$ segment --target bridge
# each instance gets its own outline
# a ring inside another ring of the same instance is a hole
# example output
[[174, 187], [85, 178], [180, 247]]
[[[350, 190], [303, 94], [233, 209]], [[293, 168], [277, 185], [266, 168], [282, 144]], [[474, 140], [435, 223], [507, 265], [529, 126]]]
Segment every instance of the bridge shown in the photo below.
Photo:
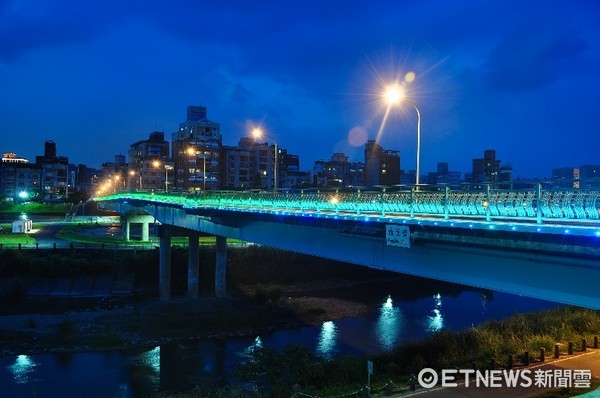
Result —
[[230, 238], [375, 268], [596, 309], [600, 309], [600, 190], [543, 188], [541, 183], [525, 189], [493, 189], [490, 185], [476, 191], [452, 190], [448, 187], [396, 187], [371, 190], [355, 189], [287, 191], [207, 191], [196, 194], [126, 192], [95, 198], [105, 208], [119, 211], [127, 225], [127, 216], [144, 214], [160, 224], [160, 295], [163, 300], [170, 299], [170, 238], [179, 235], [189, 236], [188, 296], [198, 297], [198, 233], [217, 235], [217, 248], [215, 289], [217, 296], [225, 295], [226, 255], [226, 239]]

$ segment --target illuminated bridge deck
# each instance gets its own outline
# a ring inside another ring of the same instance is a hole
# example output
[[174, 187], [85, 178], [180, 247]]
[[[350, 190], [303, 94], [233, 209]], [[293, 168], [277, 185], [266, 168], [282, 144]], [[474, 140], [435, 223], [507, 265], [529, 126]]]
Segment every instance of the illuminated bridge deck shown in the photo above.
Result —
[[600, 190], [525, 190], [451, 191], [447, 189], [441, 191], [411, 190], [387, 192], [383, 191], [346, 191], [331, 190], [288, 192], [252, 191], [214, 191], [189, 194], [125, 192], [96, 199], [101, 201], [120, 200], [137, 200], [175, 206], [191, 210], [221, 210], [284, 215], [301, 217], [343, 219], [370, 222], [395, 223], [431, 225], [443, 227], [531, 232], [535, 233], [588, 236], [600, 237]]

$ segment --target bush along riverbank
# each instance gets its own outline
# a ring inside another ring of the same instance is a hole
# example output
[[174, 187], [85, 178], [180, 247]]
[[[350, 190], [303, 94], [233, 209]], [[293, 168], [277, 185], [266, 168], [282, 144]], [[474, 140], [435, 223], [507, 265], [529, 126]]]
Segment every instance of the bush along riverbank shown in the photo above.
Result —
[[[541, 361], [544, 354], [547, 359], [554, 358], [556, 348], [560, 357], [584, 350], [584, 346], [598, 348], [598, 335], [600, 331], [600, 312], [574, 307], [563, 307], [554, 309], [525, 314], [518, 314], [504, 320], [487, 322], [479, 326], [456, 332], [445, 330], [436, 333], [424, 340], [403, 345], [388, 355], [372, 358], [375, 371], [371, 379], [371, 388], [386, 393], [406, 391], [416, 384], [414, 377], [424, 368], [437, 369], [488, 369], [492, 366], [498, 369], [508, 369]], [[366, 382], [366, 358], [350, 357], [326, 360], [315, 355], [308, 349], [298, 346], [288, 346], [281, 353], [267, 347], [256, 349], [252, 360], [240, 366], [238, 373], [241, 379], [261, 386], [273, 397], [289, 397], [298, 391], [311, 396], [333, 396], [361, 392]], [[578, 389], [578, 393], [584, 393], [586, 389]]]

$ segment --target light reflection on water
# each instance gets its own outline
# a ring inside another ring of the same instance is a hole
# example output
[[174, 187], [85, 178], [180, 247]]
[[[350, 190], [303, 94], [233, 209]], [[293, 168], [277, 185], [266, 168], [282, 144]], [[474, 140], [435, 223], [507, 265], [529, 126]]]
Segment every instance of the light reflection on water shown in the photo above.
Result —
[[485, 315], [487, 311], [488, 303], [488, 297], [486, 293], [481, 293], [481, 294], [482, 314]]
[[34, 381], [35, 372], [38, 365], [32, 358], [26, 355], [18, 355], [14, 364], [8, 368], [12, 371], [15, 383], [19, 384], [23, 384], [28, 383]]
[[247, 358], [251, 358], [253, 353], [258, 349], [262, 348], [263, 344], [262, 340], [260, 336], [257, 336], [252, 343], [247, 347], [244, 350], [240, 355], [242, 357]]
[[[95, 382], [99, 396], [149, 396], [159, 390], [182, 390], [230, 378], [237, 364], [249, 360], [256, 349], [265, 346], [281, 351], [287, 344], [299, 344], [314, 350], [315, 354], [327, 359], [347, 355], [379, 355], [390, 351], [404, 343], [427, 337], [430, 333], [444, 329], [459, 330], [492, 318], [506, 317], [517, 311], [529, 311], [557, 306], [552, 303], [495, 292], [463, 291], [454, 295], [436, 287], [415, 298], [406, 295], [402, 289], [384, 287], [389, 296], [380, 295], [381, 289], [364, 301], [374, 309], [372, 313], [359, 317], [342, 319], [296, 329], [280, 330], [259, 336], [221, 340], [201, 340], [183, 344], [166, 344], [143, 352], [77, 353], [70, 355], [68, 363], [57, 362], [54, 355], [17, 356], [0, 358], [0, 397], [14, 397], [31, 396], [31, 390], [60, 392], [62, 397], [80, 397]], [[71, 380], [68, 390], [64, 390], [64, 379]]]
[[335, 351], [336, 346], [337, 334], [337, 328], [334, 322], [330, 321], [322, 322], [320, 333], [318, 337], [316, 352], [317, 354], [326, 359], [331, 359]]
[[434, 300], [434, 308], [432, 311], [432, 315], [429, 315], [427, 319], [428, 321], [427, 330], [430, 332], [436, 332], [442, 330], [444, 326], [444, 317], [442, 313], [442, 296], [438, 293], [433, 296]]
[[380, 346], [386, 351], [392, 350], [396, 345], [399, 339], [402, 326], [402, 314], [399, 308], [393, 306], [393, 300], [389, 295], [380, 308], [376, 326], [376, 335]]
[[149, 366], [155, 373], [160, 374], [160, 346], [158, 346], [153, 349], [149, 351], [145, 352], [140, 355], [140, 361], [145, 365]]

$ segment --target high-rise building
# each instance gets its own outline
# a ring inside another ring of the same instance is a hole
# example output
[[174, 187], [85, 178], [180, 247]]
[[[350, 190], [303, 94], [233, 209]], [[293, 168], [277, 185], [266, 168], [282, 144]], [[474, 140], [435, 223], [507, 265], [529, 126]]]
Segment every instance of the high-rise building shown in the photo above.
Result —
[[473, 165], [472, 172], [466, 174], [465, 179], [468, 182], [476, 183], [474, 187], [482, 187], [483, 185], [477, 183], [489, 182], [493, 183], [500, 182], [504, 184], [499, 184], [495, 187], [503, 189], [508, 189], [512, 187], [513, 175], [513, 170], [510, 164], [501, 165], [501, 161], [496, 158], [496, 150], [489, 149], [484, 151], [484, 157], [479, 159], [473, 159]]
[[126, 185], [129, 189], [148, 190], [161, 190], [165, 188], [165, 178], [171, 188], [173, 184], [174, 176], [173, 170], [169, 173], [169, 167], [172, 167], [172, 162], [169, 158], [169, 142], [164, 139], [164, 133], [156, 131], [149, 134], [149, 139], [136, 142], [131, 145], [129, 151], [129, 157], [127, 181]]
[[446, 184], [455, 187], [459, 185], [460, 181], [461, 173], [458, 171], [450, 171], [449, 167], [447, 162], [438, 162], [436, 172], [430, 172], [427, 177], [427, 182], [430, 184]]
[[493, 182], [497, 181], [498, 172], [500, 168], [500, 160], [496, 160], [496, 150], [489, 149], [484, 151], [484, 157], [477, 159], [473, 159], [472, 176], [473, 182]]
[[31, 164], [27, 159], [19, 157], [14, 153], [4, 153], [0, 165], [0, 200], [9, 201], [37, 200], [40, 189], [41, 167], [36, 164]]
[[[270, 189], [274, 188], [275, 163], [275, 147], [266, 143], [256, 142], [254, 138], [250, 137], [244, 137], [240, 139], [238, 146], [224, 146], [222, 150], [222, 158], [223, 164], [222, 175], [223, 189], [237, 189], [260, 188]], [[283, 181], [284, 176], [287, 175], [287, 170], [282, 167], [286, 158], [292, 158], [296, 155], [288, 155], [285, 149], [278, 148], [278, 159], [277, 178], [278, 182]], [[287, 161], [294, 167], [294, 162]], [[278, 183], [278, 187], [281, 187], [281, 183]]]
[[334, 153], [329, 161], [321, 160], [315, 162], [314, 169], [315, 174], [325, 179], [327, 187], [337, 187], [360, 186], [364, 185], [365, 168], [363, 163], [359, 162], [350, 162], [347, 156], [342, 153]]
[[36, 156], [36, 163], [41, 169], [40, 191], [39, 195], [40, 201], [56, 201], [65, 200], [68, 196], [68, 174], [69, 166], [68, 157], [62, 156], [57, 156], [56, 143], [50, 140], [45, 142], [44, 147], [44, 156]]
[[206, 107], [200, 106], [188, 106], [186, 120], [179, 125], [178, 131], [172, 133], [172, 157], [174, 162], [175, 184], [177, 190], [185, 191], [205, 189], [214, 190], [221, 188], [221, 175], [222, 166], [221, 155], [222, 139], [219, 123], [208, 120]]
[[126, 163], [124, 155], [119, 154], [114, 156], [114, 162], [106, 162], [101, 164], [99, 174], [99, 180], [105, 181], [110, 179], [112, 184], [114, 184], [114, 191], [118, 191], [132, 188], [129, 179], [129, 165]]
[[394, 150], [386, 150], [373, 140], [369, 140], [365, 145], [365, 152], [364, 185], [368, 186], [383, 185], [394, 185], [400, 183], [400, 159], [399, 152]]

